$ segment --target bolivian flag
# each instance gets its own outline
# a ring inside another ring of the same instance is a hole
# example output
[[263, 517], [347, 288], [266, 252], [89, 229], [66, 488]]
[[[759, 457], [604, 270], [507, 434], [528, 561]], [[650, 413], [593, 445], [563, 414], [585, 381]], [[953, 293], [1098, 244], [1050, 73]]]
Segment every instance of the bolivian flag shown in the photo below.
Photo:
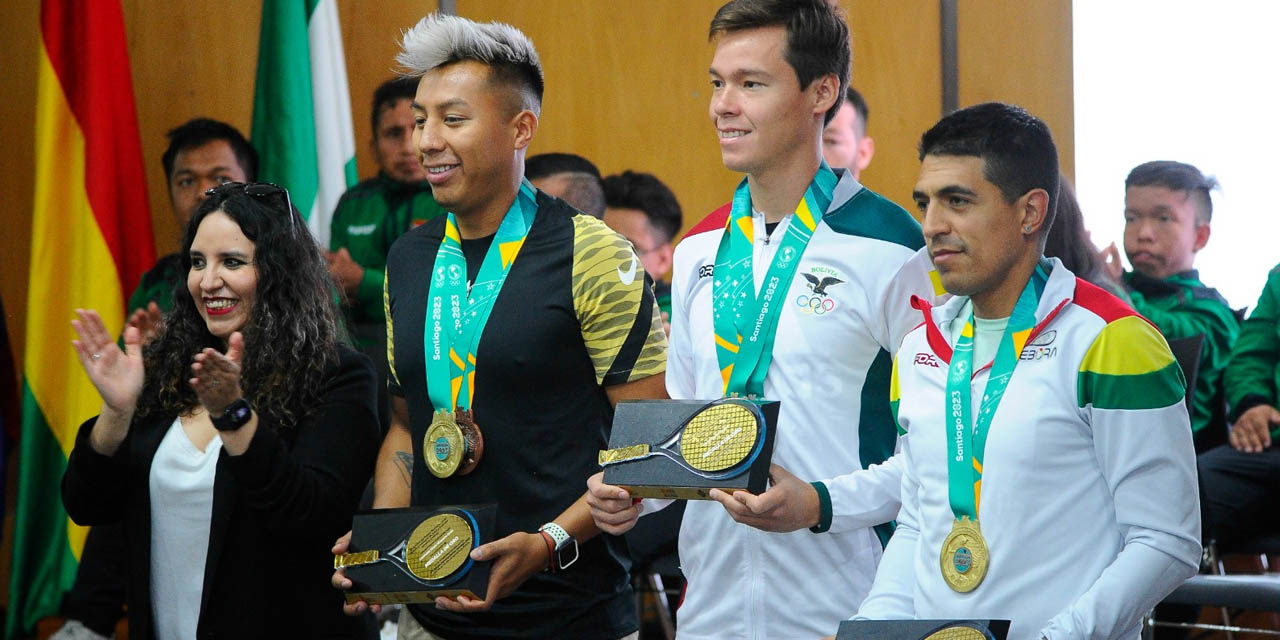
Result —
[[30, 276], [23, 384], [22, 434], [18, 470], [18, 497], [6, 638], [29, 632], [40, 618], [55, 613], [64, 592], [73, 582], [86, 530], [69, 522], [60, 498], [60, 481], [78, 424], [97, 413], [102, 401], [83, 372], [71, 347], [73, 308], [80, 307], [98, 309], [111, 331], [118, 333], [123, 326], [126, 296], [155, 259], [122, 11], [118, 0], [42, 0], [35, 142], [35, 179]]

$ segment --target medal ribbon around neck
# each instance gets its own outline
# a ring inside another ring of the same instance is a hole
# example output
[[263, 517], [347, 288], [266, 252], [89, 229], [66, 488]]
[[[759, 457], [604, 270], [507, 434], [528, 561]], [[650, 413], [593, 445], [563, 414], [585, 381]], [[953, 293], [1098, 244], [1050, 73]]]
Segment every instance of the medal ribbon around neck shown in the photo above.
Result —
[[1020, 355], [1035, 325], [1035, 313], [1048, 278], [1048, 264], [1042, 260], [1022, 291], [999, 343], [975, 423], [971, 421], [974, 323], [972, 311], [955, 345], [946, 382], [945, 413], [948, 417], [946, 433], [948, 450], [949, 501], [956, 518], [978, 519], [982, 470], [986, 440], [993, 417], [1008, 385]]
[[764, 394], [764, 381], [770, 366], [778, 319], [802, 255], [824, 213], [830, 205], [838, 178], [823, 161], [800, 202], [766, 273], [759, 293], [755, 292], [753, 265], [754, 226], [748, 180], [744, 178], [735, 191], [730, 215], [716, 254], [713, 285], [713, 311], [716, 352], [726, 394], [762, 398]]
[[495, 301], [534, 221], [538, 209], [534, 187], [526, 178], [521, 184], [516, 198], [506, 213], [483, 260], [475, 281], [468, 292], [466, 280], [467, 266], [454, 213], [448, 213], [445, 233], [434, 262], [427, 304], [424, 346], [428, 391], [434, 410], [467, 410], [472, 407], [477, 346]]

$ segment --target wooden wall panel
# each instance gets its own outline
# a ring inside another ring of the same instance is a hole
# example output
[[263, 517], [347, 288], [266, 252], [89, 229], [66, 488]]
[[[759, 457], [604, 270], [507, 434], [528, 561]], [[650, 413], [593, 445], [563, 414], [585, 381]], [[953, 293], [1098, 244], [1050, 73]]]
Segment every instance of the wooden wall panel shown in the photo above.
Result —
[[941, 72], [939, 30], [939, 3], [935, 0], [913, 0], [909, 2], [882, 2], [875, 0], [843, 0], [853, 39], [852, 83], [867, 100], [870, 112], [868, 132], [876, 141], [876, 152], [870, 165], [860, 176], [865, 185], [915, 213], [911, 195], [919, 169], [916, 148], [921, 134], [938, 120], [941, 110]]
[[[33, 195], [35, 98], [39, 40], [39, 4], [35, 2], [0, 2], [0, 73], [5, 91], [0, 103], [0, 199], [0, 277], [0, 296], [3, 300], [9, 337], [17, 363], [21, 363], [26, 314], [30, 252], [31, 209]], [[7, 572], [3, 589], [7, 595]]]
[[1034, 2], [1015, 0], [963, 0], [959, 2], [958, 23], [959, 94], [961, 107], [988, 101], [999, 101], [1019, 104], [1046, 122], [1052, 131], [1059, 150], [1061, 169], [1074, 179], [1074, 121], [1071, 0], [1046, 0]]

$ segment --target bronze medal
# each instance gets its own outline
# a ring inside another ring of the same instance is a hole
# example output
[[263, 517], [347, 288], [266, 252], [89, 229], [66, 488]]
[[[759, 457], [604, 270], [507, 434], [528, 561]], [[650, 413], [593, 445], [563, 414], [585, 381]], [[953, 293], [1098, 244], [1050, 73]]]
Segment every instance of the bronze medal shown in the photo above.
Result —
[[465, 447], [465, 453], [456, 474], [463, 475], [471, 473], [476, 467], [483, 453], [484, 441], [479, 427], [475, 424], [472, 410], [459, 410], [456, 414], [456, 421], [462, 434]]
[[989, 553], [977, 520], [971, 520], [966, 516], [954, 521], [952, 532], [945, 538], [940, 555], [941, 573], [946, 584], [955, 591], [963, 593], [971, 591], [982, 582], [988, 569]]
[[444, 410], [437, 410], [425, 436], [423, 446], [423, 456], [430, 473], [439, 478], [447, 478], [455, 475], [466, 475], [475, 469], [483, 449], [483, 438], [472, 418], [472, 411], [462, 410], [456, 413]]

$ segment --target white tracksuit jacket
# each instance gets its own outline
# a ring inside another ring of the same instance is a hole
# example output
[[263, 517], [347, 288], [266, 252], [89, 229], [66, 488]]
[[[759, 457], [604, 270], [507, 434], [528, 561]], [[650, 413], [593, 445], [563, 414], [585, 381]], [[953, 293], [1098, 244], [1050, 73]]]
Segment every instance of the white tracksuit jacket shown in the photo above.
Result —
[[[871, 592], [857, 613], [858, 619], [1011, 618], [1010, 640], [1137, 638], [1142, 614], [1198, 569], [1201, 548], [1195, 460], [1180, 370], [1158, 330], [1110, 294], [1080, 280], [1056, 260], [1036, 313], [1037, 328], [1029, 335], [990, 428], [983, 463], [979, 519], [991, 556], [986, 580], [970, 593], [956, 593], [942, 580], [938, 554], [955, 518], [949, 504], [944, 401], [947, 369], [966, 298], [954, 298], [939, 308], [919, 303], [918, 327], [905, 338], [895, 360], [894, 395], [903, 436], [902, 509]], [[991, 367], [976, 364], [971, 388], [976, 395], [984, 390]]]
[[[920, 321], [908, 303], [913, 294], [933, 299], [936, 290], [927, 255], [916, 252], [923, 244], [919, 226], [906, 211], [863, 187], [841, 169], [832, 202], [803, 255], [779, 319], [772, 362], [765, 381], [765, 398], [782, 401], [772, 461], [810, 482], [876, 466], [830, 483], [832, 522], [829, 532], [768, 533], [735, 523], [715, 501], [689, 501], [679, 539], [679, 555], [688, 584], [677, 631], [681, 640], [814, 638], [835, 633], [839, 622], [853, 613], [869, 589], [883, 548], [872, 526], [894, 519], [899, 506], [899, 474], [896, 459], [877, 466], [894, 452], [897, 438], [887, 398], [892, 356], [903, 335]], [[696, 227], [675, 251], [667, 387], [672, 398], [715, 399], [724, 393], [715, 350], [712, 305], [715, 257], [728, 211], [727, 205]], [[762, 214], [756, 214], [753, 259], [757, 289], [792, 216], [783, 219], [768, 242]]]

